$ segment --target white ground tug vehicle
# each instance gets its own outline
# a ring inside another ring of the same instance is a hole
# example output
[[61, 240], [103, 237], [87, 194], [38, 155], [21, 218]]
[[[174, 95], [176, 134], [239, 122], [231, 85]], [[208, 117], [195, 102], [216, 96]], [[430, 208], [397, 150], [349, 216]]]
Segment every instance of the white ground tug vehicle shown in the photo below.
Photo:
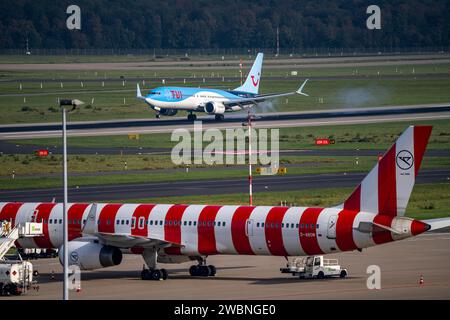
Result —
[[338, 277], [343, 278], [347, 277], [348, 273], [347, 269], [341, 267], [339, 264], [337, 259], [326, 259], [322, 256], [307, 256], [309, 257], [298, 258], [294, 259], [292, 263], [288, 263], [287, 268], [280, 268], [281, 273], [290, 273], [294, 276], [298, 276], [300, 278], [317, 278], [321, 279], [327, 277]]
[[9, 250], [13, 247], [16, 240], [25, 237], [33, 237], [42, 235], [42, 223], [35, 223], [29, 222], [11, 227], [11, 222], [7, 221], [0, 221], [0, 295], [19, 295], [26, 292], [31, 288], [38, 289], [37, 283], [35, 279], [38, 275], [38, 271], [33, 271], [33, 264], [27, 261], [23, 261], [19, 253], [18, 259], [11, 260], [6, 257]]

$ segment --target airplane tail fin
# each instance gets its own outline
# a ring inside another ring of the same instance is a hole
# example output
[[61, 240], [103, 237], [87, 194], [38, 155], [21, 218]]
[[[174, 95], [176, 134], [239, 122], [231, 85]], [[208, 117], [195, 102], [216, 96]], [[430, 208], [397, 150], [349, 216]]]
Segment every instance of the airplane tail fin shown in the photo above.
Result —
[[364, 179], [347, 200], [343, 203], [344, 209], [359, 211], [363, 211], [392, 216], [403, 216], [409, 200], [423, 157], [431, 132], [432, 126], [409, 126]]
[[233, 90], [237, 91], [255, 94], [258, 94], [261, 75], [262, 69], [263, 57], [263, 53], [258, 53], [258, 54], [248, 75], [243, 85]]

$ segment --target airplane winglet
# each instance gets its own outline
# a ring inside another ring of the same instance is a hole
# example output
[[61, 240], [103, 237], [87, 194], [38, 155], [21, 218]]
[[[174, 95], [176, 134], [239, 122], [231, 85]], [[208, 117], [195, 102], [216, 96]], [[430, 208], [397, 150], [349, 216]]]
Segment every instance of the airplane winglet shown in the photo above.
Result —
[[144, 99], [144, 98], [141, 93], [141, 91], [139, 85], [140, 84], [137, 84], [137, 88], [136, 97], [139, 99]]
[[305, 86], [309, 79], [306, 79], [300, 87], [296, 92], [298, 94], [305, 96], [309, 96], [309, 95], [303, 92], [303, 90]]

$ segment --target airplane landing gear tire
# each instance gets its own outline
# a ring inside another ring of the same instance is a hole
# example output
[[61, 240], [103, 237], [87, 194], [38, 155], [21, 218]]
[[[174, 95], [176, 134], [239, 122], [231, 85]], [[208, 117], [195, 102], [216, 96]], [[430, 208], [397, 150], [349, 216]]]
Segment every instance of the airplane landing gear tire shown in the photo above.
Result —
[[216, 268], [214, 266], [210, 265], [209, 266], [203, 265], [198, 265], [200, 266], [193, 265], [195, 266], [191, 266], [189, 270], [190, 275], [194, 277], [204, 277], [215, 276], [216, 272]]
[[215, 120], [218, 121], [223, 121], [224, 119], [224, 115], [215, 115]]
[[151, 272], [151, 279], [157, 281], [159, 281], [162, 277], [162, 272], [160, 270], [156, 269]]
[[150, 278], [150, 270], [146, 269], [144, 269], [143, 271], [142, 269], [141, 275], [141, 279], [144, 280], [149, 280]]
[[189, 115], [188, 113], [187, 119], [190, 121], [195, 121], [197, 118], [198, 117], [194, 114], [190, 113]]
[[152, 280], [159, 281], [160, 279], [165, 280], [168, 278], [168, 274], [166, 269], [153, 269], [155, 270], [144, 269], [141, 273], [141, 279], [144, 280]]
[[156, 119], [160, 119], [160, 114], [156, 114], [155, 117]]
[[215, 276], [216, 274], [216, 270], [215, 266], [211, 265], [208, 266], [209, 271], [209, 275], [211, 276]]
[[167, 280], [168, 277], [168, 273], [166, 269], [162, 269], [160, 270], [162, 274], [162, 278], [163, 280]]

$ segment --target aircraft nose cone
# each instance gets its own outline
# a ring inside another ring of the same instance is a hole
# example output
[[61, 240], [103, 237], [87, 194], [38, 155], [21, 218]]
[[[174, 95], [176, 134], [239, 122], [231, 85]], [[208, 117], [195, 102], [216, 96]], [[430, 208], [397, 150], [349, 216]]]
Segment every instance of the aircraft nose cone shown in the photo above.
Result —
[[417, 235], [427, 231], [432, 227], [430, 225], [420, 221], [416, 220], [415, 219], [412, 223], [411, 228], [411, 232], [413, 235]]

